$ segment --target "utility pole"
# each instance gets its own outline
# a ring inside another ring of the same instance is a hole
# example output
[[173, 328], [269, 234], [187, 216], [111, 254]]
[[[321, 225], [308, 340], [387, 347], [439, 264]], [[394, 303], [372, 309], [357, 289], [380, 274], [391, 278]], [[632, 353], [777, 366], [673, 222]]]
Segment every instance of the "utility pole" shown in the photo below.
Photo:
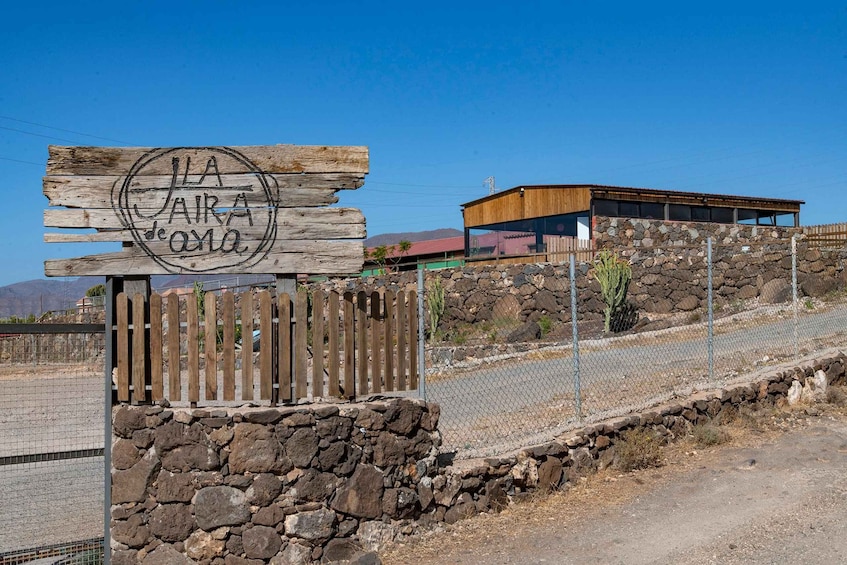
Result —
[[484, 186], [488, 186], [489, 191], [489, 195], [495, 194], [496, 190], [495, 181], [495, 177], [493, 176], [488, 176], [484, 181]]

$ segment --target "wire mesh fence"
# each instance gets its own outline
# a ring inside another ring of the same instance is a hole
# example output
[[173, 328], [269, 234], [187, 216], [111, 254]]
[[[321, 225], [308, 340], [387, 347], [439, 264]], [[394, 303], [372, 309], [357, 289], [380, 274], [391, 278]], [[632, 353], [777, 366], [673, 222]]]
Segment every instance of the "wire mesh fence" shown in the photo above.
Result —
[[104, 443], [103, 333], [84, 332], [36, 333], [37, 328], [6, 327], [9, 331], [0, 341], [0, 499], [0, 564], [7, 565], [32, 562], [88, 565], [103, 563]]
[[[477, 277], [473, 285], [457, 286], [466, 293], [486, 292], [498, 301], [483, 320], [436, 329], [427, 350], [426, 399], [441, 405], [440, 427], [446, 449], [458, 451], [458, 457], [490, 456], [541, 441], [578, 426], [638, 410], [703, 389], [721, 386], [744, 374], [847, 342], [847, 299], [837, 289], [834, 268], [842, 259], [837, 258], [824, 262], [806, 248], [792, 252], [791, 242], [761, 244], [629, 249], [619, 252], [633, 270], [626, 303], [618, 309], [607, 331], [604, 327], [604, 303], [594, 264], [559, 265], [553, 269], [530, 265], [501, 270], [497, 290]], [[831, 290], [806, 297], [803, 290], [821, 282]], [[521, 297], [512, 310], [495, 307], [509, 302], [508, 295]], [[554, 289], [555, 302], [542, 298], [544, 288]], [[523, 287], [533, 281], [532, 294]], [[431, 281], [425, 292], [432, 294]]]

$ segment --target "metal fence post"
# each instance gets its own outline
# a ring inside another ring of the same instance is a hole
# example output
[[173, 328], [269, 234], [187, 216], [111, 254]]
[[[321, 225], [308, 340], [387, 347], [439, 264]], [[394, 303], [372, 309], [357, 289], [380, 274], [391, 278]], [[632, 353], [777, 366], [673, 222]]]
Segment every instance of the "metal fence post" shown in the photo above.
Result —
[[122, 282], [112, 277], [107, 277], [105, 284], [106, 290], [104, 306], [104, 349], [104, 447], [103, 451], [104, 463], [104, 553], [104, 565], [110, 565], [111, 555], [110, 529], [111, 515], [111, 455], [112, 433], [112, 371], [114, 364], [114, 335], [113, 331], [115, 298], [115, 284]]
[[713, 313], [713, 268], [712, 245], [712, 239], [710, 236], [707, 240], [707, 286], [708, 332], [708, 373], [710, 381], [714, 381], [714, 341], [713, 324], [714, 320]]
[[799, 304], [798, 295], [797, 272], [797, 234], [793, 234], [791, 241], [792, 269], [792, 289], [793, 311], [793, 326], [794, 348], [795, 359], [799, 359], [800, 355], [799, 350], [799, 331], [798, 308]]
[[419, 396], [421, 398], [426, 401], [426, 382], [425, 341], [424, 312], [425, 286], [423, 266], [419, 266], [417, 273], [417, 297], [418, 319], [418, 341], [417, 345], [418, 351]]
[[577, 320], [577, 295], [575, 269], [576, 256], [572, 252], [569, 257], [569, 273], [570, 283], [571, 305], [572, 330], [573, 348], [573, 362], [575, 397], [575, 409], [578, 420], [582, 420], [580, 369], [579, 364], [579, 350]]

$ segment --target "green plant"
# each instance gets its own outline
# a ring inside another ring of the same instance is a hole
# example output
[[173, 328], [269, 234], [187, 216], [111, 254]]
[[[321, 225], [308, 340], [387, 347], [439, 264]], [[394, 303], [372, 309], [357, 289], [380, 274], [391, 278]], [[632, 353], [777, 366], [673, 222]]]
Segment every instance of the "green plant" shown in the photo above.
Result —
[[86, 292], [85, 297], [106, 296], [106, 289], [105, 285], [101, 283], [93, 286], [89, 288]]
[[804, 306], [807, 310], [811, 310], [815, 309], [815, 307], [814, 303], [811, 298], [806, 298], [804, 301]]
[[624, 431], [619, 441], [615, 443], [616, 467], [624, 472], [653, 467], [658, 467], [662, 465], [661, 448], [661, 440], [654, 432], [641, 428]]
[[603, 250], [596, 255], [594, 262], [593, 275], [600, 285], [602, 298], [605, 305], [604, 314], [605, 312], [604, 332], [609, 333], [612, 316], [622, 308], [625, 302], [628, 289], [632, 276], [631, 266], [627, 260], [619, 258], [617, 254], [608, 250]]
[[537, 322], [540, 328], [542, 338], [550, 333], [552, 329], [553, 322], [547, 315], [542, 315]]
[[443, 315], [445, 307], [444, 299], [445, 295], [444, 289], [440, 277], [436, 276], [432, 281], [429, 289], [426, 294], [426, 301], [430, 322], [430, 337], [432, 342], [437, 335], [438, 325]]
[[699, 424], [693, 428], [692, 433], [695, 443], [702, 447], [714, 446], [728, 442], [731, 438], [730, 434], [725, 430], [712, 424]]

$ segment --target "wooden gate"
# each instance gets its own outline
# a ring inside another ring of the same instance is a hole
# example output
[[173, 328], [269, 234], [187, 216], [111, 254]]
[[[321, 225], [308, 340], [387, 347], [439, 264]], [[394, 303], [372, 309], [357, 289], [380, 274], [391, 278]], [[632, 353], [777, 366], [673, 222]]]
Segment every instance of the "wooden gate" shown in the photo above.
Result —
[[164, 400], [194, 404], [204, 401], [266, 401], [273, 404], [328, 397], [353, 398], [385, 392], [413, 390], [418, 387], [418, 324], [417, 293], [381, 291], [352, 293], [298, 292], [293, 296], [257, 291], [161, 296], [153, 293], [147, 302], [140, 293], [130, 297], [121, 292], [116, 298], [114, 330], [117, 358], [113, 381], [118, 401], [146, 402]]

